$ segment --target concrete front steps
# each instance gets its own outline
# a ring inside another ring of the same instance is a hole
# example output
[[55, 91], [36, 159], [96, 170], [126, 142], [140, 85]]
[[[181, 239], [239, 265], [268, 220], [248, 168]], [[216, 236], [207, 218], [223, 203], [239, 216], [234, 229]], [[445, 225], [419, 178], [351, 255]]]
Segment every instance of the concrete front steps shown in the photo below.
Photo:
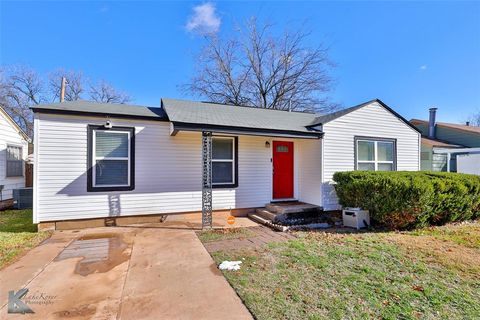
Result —
[[323, 209], [318, 206], [310, 204], [299, 202], [276, 202], [272, 203], [266, 204], [265, 208], [256, 209], [255, 213], [248, 214], [248, 217], [255, 221], [278, 231], [284, 232], [288, 230], [289, 226], [282, 225], [279, 222], [286, 219], [288, 215], [302, 214], [303, 213], [319, 212]]

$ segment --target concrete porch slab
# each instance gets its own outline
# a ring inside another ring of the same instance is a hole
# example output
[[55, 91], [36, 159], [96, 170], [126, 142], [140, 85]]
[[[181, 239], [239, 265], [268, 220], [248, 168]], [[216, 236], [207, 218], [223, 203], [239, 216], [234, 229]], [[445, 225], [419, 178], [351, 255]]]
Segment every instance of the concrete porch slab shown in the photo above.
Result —
[[[122, 224], [122, 226], [128, 226], [152, 228], [183, 229], [190, 230], [202, 230], [202, 225], [201, 214], [197, 213], [190, 214], [169, 214], [164, 222], [141, 223], [139, 224], [134, 223], [126, 224]], [[227, 219], [231, 214], [228, 212], [214, 212], [212, 216], [212, 224], [214, 229], [230, 228], [253, 227], [258, 226], [258, 224], [247, 217], [235, 217], [235, 223], [231, 225], [227, 223]]]

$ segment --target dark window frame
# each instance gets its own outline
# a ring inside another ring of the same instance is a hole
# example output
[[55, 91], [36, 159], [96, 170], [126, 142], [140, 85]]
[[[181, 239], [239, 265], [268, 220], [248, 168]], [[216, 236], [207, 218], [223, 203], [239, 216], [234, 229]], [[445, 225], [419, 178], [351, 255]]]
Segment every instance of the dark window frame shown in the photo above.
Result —
[[[25, 170], [23, 156], [23, 146], [14, 144], [8, 144], [7, 142], [5, 157], [5, 177], [8, 178], [17, 178], [24, 177], [24, 172]], [[8, 162], [20, 162], [22, 167], [20, 175], [9, 175], [8, 172]], [[18, 160], [8, 160], [8, 149], [9, 147], [18, 148], [20, 149], [20, 159]]]
[[[238, 186], [238, 136], [218, 135], [213, 135], [212, 138], [212, 150], [213, 148], [213, 139], [218, 138], [228, 138], [233, 139], [234, 147], [234, 167], [233, 165], [234, 171], [234, 183], [228, 184], [214, 184], [212, 180], [212, 188], [215, 189], [226, 189], [237, 188]], [[212, 166], [212, 171], [213, 169], [213, 164]], [[213, 161], [213, 157], [212, 155], [212, 159]]]
[[[88, 125], [87, 128], [87, 192], [98, 192], [121, 191], [130, 191], [135, 189], [135, 127], [125, 127], [115, 126], [111, 128], [106, 128], [100, 125]], [[95, 163], [93, 157], [93, 150], [94, 146], [93, 135], [93, 131], [121, 131], [130, 132], [130, 178], [130, 184], [127, 186], [108, 186], [104, 187], [98, 186], [94, 186], [93, 181], [93, 170], [95, 170]]]
[[[368, 136], [354, 136], [354, 170], [357, 171], [358, 169], [357, 167], [358, 163], [357, 148], [357, 144], [358, 140], [374, 141], [387, 142], [392, 142], [393, 144], [393, 166], [392, 171], [397, 171], [397, 139], [395, 138], [376, 137]], [[375, 154], [377, 152], [376, 148], [375, 150]], [[378, 171], [380, 170], [376, 170], [374, 171]]]

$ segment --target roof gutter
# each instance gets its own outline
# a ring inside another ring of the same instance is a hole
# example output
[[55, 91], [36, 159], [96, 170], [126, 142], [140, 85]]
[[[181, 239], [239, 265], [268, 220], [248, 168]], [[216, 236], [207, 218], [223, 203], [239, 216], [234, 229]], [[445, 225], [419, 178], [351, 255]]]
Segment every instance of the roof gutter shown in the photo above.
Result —
[[439, 148], [433, 149], [433, 153], [442, 154], [446, 154], [465, 153], [480, 153], [480, 147], [476, 147], [474, 148]]
[[169, 121], [166, 117], [157, 116], [159, 117], [152, 116], [136, 115], [123, 114], [111, 113], [93, 112], [87, 111], [65, 110], [52, 109], [35, 107], [31, 107], [32, 112], [37, 113], [59, 115], [69, 115], [86, 116], [103, 117], [107, 117], [127, 119], [151, 120], [154, 121]]
[[318, 139], [322, 137], [324, 133], [319, 131], [304, 132], [298, 131], [284, 130], [253, 128], [229, 126], [201, 124], [189, 123], [176, 122], [171, 122], [170, 136], [175, 136], [180, 131], [191, 131], [196, 132], [209, 131], [217, 133], [259, 136], [279, 137], [288, 138], [311, 139]]

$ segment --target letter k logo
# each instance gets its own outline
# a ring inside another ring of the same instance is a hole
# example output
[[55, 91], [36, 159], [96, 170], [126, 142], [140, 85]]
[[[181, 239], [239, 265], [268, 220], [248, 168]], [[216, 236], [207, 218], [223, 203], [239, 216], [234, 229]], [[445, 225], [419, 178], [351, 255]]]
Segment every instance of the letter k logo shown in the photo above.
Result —
[[27, 306], [21, 299], [23, 297], [28, 293], [28, 288], [24, 288], [16, 292], [16, 295], [14, 291], [9, 291], [8, 304], [8, 313], [23, 313], [21, 314], [30, 313], [34, 313], [34, 311]]

